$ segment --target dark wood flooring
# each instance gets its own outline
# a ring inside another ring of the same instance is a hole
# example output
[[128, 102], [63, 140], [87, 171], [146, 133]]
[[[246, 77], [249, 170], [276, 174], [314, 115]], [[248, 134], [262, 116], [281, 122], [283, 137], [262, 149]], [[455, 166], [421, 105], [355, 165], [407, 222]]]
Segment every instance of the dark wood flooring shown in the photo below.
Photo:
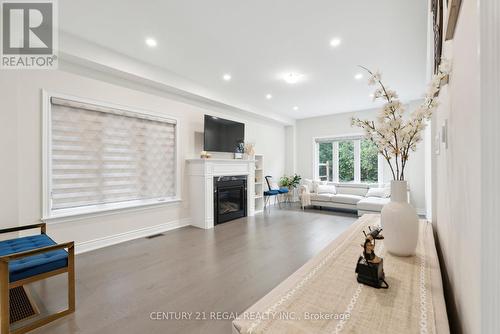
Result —
[[[167, 232], [162, 236], [151, 239], [139, 239], [80, 255], [76, 257], [77, 279], [77, 309], [76, 313], [32, 332], [40, 334], [97, 333], [218, 333], [231, 333], [231, 320], [194, 320], [196, 314], [210, 316], [211, 312], [232, 312], [221, 314], [229, 316], [245, 310], [299, 268], [356, 220], [356, 215], [329, 211], [309, 210], [304, 212], [296, 208], [279, 209], [272, 207], [271, 212], [237, 220], [220, 225], [211, 231], [188, 227]], [[64, 306], [66, 289], [65, 277], [51, 279], [47, 282], [32, 287], [37, 299], [50, 300], [47, 311]], [[191, 320], [151, 320], [151, 312], [192, 312]]]

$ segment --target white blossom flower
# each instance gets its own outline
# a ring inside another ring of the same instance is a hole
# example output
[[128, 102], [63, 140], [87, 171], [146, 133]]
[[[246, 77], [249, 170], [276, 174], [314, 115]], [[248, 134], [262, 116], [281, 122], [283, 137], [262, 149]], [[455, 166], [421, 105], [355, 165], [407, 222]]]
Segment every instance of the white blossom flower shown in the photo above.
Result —
[[438, 69], [439, 69], [440, 72], [445, 73], [447, 74], [451, 72], [452, 67], [452, 63], [448, 59], [442, 58]]
[[[417, 150], [417, 144], [423, 140], [422, 131], [427, 127], [427, 122], [432, 116], [433, 111], [436, 110], [439, 104], [436, 98], [441, 88], [442, 79], [448, 75], [451, 69], [451, 63], [443, 58], [439, 71], [433, 78], [428, 89], [423, 103], [414, 110], [408, 117], [404, 117], [406, 110], [405, 106], [399, 101], [398, 94], [393, 90], [388, 89], [381, 81], [381, 75], [379, 71], [373, 72], [369, 79], [369, 85], [380, 85], [373, 94], [374, 100], [378, 98], [385, 98], [388, 102], [383, 105], [377, 114], [375, 122], [352, 118], [351, 125], [355, 125], [365, 130], [365, 137], [369, 139], [376, 145], [378, 150], [384, 157], [394, 171], [393, 159], [397, 160], [400, 166], [405, 166], [409, 157], [408, 152]], [[400, 169], [397, 176], [393, 170], [393, 176], [395, 180], [401, 180], [404, 176], [404, 168]]]
[[381, 81], [381, 73], [378, 71], [374, 72], [373, 73], [369, 78], [368, 83], [371, 86], [376, 84]]
[[436, 84], [431, 84], [428, 89], [427, 94], [428, 96], [432, 96], [436, 95], [436, 94], [439, 90], [439, 86], [435, 85]]
[[372, 95], [373, 95], [373, 101], [374, 101], [379, 98], [383, 97], [383, 91], [381, 89], [377, 89]]
[[387, 93], [386, 96], [389, 99], [396, 99], [398, 98], [398, 94], [393, 90], [389, 90], [389, 89], [385, 92]]

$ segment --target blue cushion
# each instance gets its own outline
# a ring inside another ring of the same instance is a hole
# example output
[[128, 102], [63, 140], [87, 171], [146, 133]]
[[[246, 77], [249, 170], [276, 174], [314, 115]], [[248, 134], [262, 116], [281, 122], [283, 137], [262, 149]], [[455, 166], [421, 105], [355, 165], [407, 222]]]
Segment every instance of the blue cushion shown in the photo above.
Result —
[[[66, 267], [68, 264], [68, 253], [63, 249], [61, 249], [10, 261], [9, 265], [10, 283], [40, 274]], [[0, 256], [10, 255], [16, 253], [54, 245], [56, 244], [51, 238], [44, 234], [39, 234], [41, 235], [30, 236], [7, 240], [0, 242]]]
[[284, 188], [282, 187], [278, 190], [280, 194], [288, 193], [289, 191], [289, 189], [288, 188]]
[[279, 191], [277, 190], [267, 190], [269, 191], [264, 191], [264, 196], [269, 196], [278, 195], [279, 193]]

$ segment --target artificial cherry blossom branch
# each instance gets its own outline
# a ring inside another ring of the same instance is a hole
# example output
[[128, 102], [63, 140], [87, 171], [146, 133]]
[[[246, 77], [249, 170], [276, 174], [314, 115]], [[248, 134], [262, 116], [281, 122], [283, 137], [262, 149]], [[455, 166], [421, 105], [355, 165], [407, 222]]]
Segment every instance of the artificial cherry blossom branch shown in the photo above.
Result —
[[379, 72], [374, 72], [365, 67], [359, 66], [370, 74], [369, 85], [378, 85], [381, 87], [374, 92], [374, 99], [383, 98], [386, 102], [378, 114], [377, 121], [362, 120], [358, 118], [352, 118], [351, 124], [360, 127], [364, 129], [366, 137], [376, 145], [379, 152], [386, 160], [391, 169], [392, 175], [394, 180], [404, 180], [404, 173], [409, 157], [410, 152], [416, 150], [418, 144], [422, 139], [421, 133], [427, 125], [427, 121], [432, 117], [432, 113], [438, 107], [437, 98], [444, 78], [450, 73], [451, 67], [449, 62], [443, 59], [437, 74], [434, 76], [424, 101], [415, 111], [405, 118], [405, 108], [399, 100], [397, 93], [387, 88], [383, 83]]

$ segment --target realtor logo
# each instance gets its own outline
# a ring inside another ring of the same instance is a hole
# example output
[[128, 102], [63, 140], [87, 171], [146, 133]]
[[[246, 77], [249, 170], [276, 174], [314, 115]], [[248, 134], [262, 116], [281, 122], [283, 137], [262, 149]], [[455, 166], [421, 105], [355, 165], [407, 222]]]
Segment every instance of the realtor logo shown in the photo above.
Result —
[[57, 54], [56, 56], [57, 45], [56, 4], [54, 0], [32, 0], [28, 2], [17, 0], [1, 0], [2, 38], [1, 69], [52, 69], [57, 68]]

